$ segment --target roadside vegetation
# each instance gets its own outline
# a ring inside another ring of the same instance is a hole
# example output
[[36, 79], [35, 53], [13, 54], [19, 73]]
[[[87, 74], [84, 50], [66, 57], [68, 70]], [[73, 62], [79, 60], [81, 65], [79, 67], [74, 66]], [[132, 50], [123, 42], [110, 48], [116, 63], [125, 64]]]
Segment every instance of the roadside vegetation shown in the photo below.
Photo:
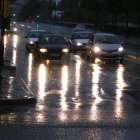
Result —
[[[47, 20], [74, 22], [83, 22], [95, 24], [95, 30], [102, 30], [110, 32], [126, 34], [127, 36], [132, 35], [139, 36], [140, 28], [140, 5], [139, 0], [87, 0], [62, 0], [60, 1], [57, 6], [54, 2], [50, 1], [46, 1], [30, 0], [22, 9], [19, 15], [19, 19], [21, 20], [25, 20], [29, 19], [34, 20], [44, 20], [49, 21]], [[62, 17], [52, 16], [52, 11], [63, 11]]]

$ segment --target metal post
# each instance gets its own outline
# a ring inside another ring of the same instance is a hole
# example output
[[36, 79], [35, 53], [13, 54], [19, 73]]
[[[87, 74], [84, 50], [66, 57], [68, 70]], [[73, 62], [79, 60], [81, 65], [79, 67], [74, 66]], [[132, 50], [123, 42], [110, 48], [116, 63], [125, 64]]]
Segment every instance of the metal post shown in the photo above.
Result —
[[2, 67], [4, 60], [4, 40], [5, 32], [5, 28], [8, 28], [10, 13], [9, 10], [9, 6], [10, 0], [2, 0], [0, 1], [1, 15], [1, 31], [0, 46], [0, 64]]
[[4, 24], [5, 26], [4, 21], [4, 0], [1, 0], [1, 4], [0, 2], [1, 6], [1, 32], [0, 45], [0, 65], [2, 66], [3, 65], [4, 57], [4, 38], [5, 32], [5, 28]]

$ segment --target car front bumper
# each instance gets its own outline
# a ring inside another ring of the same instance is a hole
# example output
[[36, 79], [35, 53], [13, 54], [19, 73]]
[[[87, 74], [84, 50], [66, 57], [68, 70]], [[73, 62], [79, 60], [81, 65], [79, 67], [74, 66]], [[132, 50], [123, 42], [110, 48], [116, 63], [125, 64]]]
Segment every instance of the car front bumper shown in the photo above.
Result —
[[98, 58], [102, 60], [120, 60], [124, 58], [124, 52], [120, 52], [110, 53], [101, 52], [99, 53], [95, 53], [93, 54], [94, 58]]
[[48, 50], [48, 52], [44, 52], [43, 54], [43, 52], [39, 52], [39, 56], [43, 59], [51, 59], [52, 60], [61, 59], [62, 56], [68, 54], [68, 52], [62, 52], [62, 50], [54, 50], [56, 51], [52, 50]]
[[72, 49], [78, 51], [87, 51], [88, 48], [87, 45], [83, 45], [77, 46], [78, 45], [73, 45]]

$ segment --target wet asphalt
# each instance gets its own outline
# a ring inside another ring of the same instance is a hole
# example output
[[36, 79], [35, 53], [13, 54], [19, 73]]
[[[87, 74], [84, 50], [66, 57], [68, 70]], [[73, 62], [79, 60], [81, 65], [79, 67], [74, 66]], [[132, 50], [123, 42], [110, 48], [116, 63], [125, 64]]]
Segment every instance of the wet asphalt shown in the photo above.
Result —
[[[139, 69], [140, 67], [139, 62], [133, 59], [126, 58], [123, 65], [118, 62], [103, 62], [101, 61], [94, 64], [86, 60], [85, 55], [80, 53], [65, 55], [61, 60], [40, 62], [36, 62], [32, 53], [25, 51], [25, 42], [24, 37], [29, 28], [19, 26], [19, 30], [17, 35], [11, 35], [7, 36], [5, 47], [5, 59], [10, 60], [16, 67], [16, 76], [20, 76], [31, 91], [36, 96], [37, 102], [36, 104], [14, 105], [2, 105], [0, 108], [0, 139], [13, 140], [19, 139], [48, 140], [58, 139], [65, 140], [85, 140], [102, 139], [121, 140], [125, 139], [130, 140], [138, 140], [140, 136], [140, 73]], [[51, 29], [46, 27], [47, 30]], [[12, 86], [12, 79], [11, 84]]]

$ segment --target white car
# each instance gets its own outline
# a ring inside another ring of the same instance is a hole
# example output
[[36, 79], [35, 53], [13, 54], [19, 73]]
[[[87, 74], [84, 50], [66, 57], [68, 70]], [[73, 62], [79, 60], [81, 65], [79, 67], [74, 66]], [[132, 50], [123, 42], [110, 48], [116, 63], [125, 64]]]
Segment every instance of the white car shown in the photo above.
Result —
[[82, 30], [78, 31], [75, 31], [72, 35], [70, 39], [70, 45], [72, 52], [83, 51], [87, 51], [87, 47], [89, 40], [93, 35], [93, 32], [85, 30], [80, 31]]
[[75, 28], [74, 27], [74, 31], [85, 31], [86, 29], [85, 25], [83, 24], [77, 24]]
[[119, 60], [121, 64], [122, 62], [123, 64], [124, 56], [124, 51], [125, 53], [124, 45], [122, 45], [122, 44], [117, 36], [113, 34], [103, 33], [96, 33], [92, 39], [90, 39], [89, 43], [89, 47], [87, 55], [87, 58], [93, 61], [95, 61], [96, 58], [103, 60]]
[[26, 45], [25, 43], [25, 48], [31, 51], [34, 50], [36, 40], [37, 41], [39, 40], [37, 39], [43, 35], [50, 34], [52, 33], [49, 33], [45, 30], [30, 30], [25, 37]]

